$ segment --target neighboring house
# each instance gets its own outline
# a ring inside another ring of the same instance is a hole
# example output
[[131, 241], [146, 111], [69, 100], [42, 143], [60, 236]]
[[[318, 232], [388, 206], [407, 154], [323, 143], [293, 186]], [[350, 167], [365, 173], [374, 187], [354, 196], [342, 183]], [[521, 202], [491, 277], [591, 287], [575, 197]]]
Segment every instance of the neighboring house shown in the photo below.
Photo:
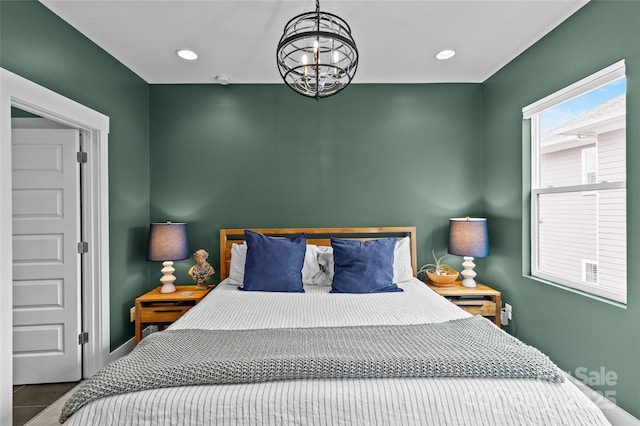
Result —
[[[540, 202], [539, 244], [541, 249], [540, 268], [548, 273], [572, 280], [623, 292], [626, 285], [626, 241], [625, 218], [612, 212], [625, 210], [624, 189], [610, 191], [580, 191], [557, 194], [547, 194], [546, 197], [554, 197], [552, 203]], [[625, 180], [626, 108], [626, 95], [623, 94], [564, 123], [541, 136], [541, 187], [558, 187]]]

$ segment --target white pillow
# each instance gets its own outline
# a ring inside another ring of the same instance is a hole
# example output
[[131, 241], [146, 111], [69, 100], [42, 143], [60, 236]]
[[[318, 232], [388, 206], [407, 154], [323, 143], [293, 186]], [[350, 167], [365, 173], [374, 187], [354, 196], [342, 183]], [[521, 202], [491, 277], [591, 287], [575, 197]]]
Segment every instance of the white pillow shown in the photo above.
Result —
[[246, 262], [247, 244], [241, 244], [233, 243], [231, 250], [231, 258], [229, 272], [229, 278], [234, 284], [243, 285], [245, 262]]
[[413, 273], [413, 269], [411, 261], [411, 246], [410, 237], [406, 237], [398, 238], [394, 251], [394, 260], [393, 264], [394, 274], [393, 282], [397, 283], [411, 280], [414, 276]]
[[[325, 253], [317, 246], [308, 244], [306, 247], [305, 256], [302, 271], [302, 280], [304, 284], [318, 284], [326, 281], [326, 275], [321, 267], [317, 257], [319, 253]], [[231, 250], [231, 258], [229, 272], [229, 279], [235, 284], [242, 285], [243, 283], [247, 251], [247, 245], [243, 243], [241, 244], [233, 243]], [[333, 263], [331, 254], [331, 276], [327, 285], [331, 285], [333, 273]]]

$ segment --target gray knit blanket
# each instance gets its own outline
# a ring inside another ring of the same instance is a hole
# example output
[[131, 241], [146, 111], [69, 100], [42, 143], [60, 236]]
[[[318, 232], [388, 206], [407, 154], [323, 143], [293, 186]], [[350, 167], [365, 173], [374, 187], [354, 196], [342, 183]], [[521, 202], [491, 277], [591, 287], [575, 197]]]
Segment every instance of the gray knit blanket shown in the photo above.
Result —
[[559, 382], [565, 381], [562, 372], [541, 352], [502, 331], [485, 318], [478, 316], [441, 323], [413, 325], [239, 330], [168, 330], [148, 335], [130, 354], [115, 361], [83, 384], [64, 406], [60, 419], [61, 424], [88, 402], [106, 396], [156, 388], [188, 385], [249, 383], [278, 380], [338, 378], [449, 377], [533, 378]]

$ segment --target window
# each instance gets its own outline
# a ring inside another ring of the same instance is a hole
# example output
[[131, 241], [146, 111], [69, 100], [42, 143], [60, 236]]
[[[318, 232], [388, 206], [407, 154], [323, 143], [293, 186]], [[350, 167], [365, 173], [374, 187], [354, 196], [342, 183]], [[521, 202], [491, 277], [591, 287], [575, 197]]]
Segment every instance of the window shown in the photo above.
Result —
[[531, 120], [531, 263], [530, 268], [532, 276], [626, 304], [626, 81], [624, 60], [613, 65], [523, 109], [523, 117]]

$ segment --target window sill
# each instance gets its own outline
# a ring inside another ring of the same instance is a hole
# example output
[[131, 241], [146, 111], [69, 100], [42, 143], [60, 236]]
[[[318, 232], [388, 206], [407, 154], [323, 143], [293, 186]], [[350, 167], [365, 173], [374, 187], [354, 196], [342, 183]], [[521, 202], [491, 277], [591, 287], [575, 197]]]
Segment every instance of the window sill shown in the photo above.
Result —
[[598, 301], [603, 302], [612, 306], [624, 309], [627, 309], [627, 305], [624, 303], [611, 300], [601, 296], [596, 295], [577, 289], [573, 288], [547, 280], [531, 275], [527, 274], [523, 274], [523, 277], [554, 287], [585, 297]]

